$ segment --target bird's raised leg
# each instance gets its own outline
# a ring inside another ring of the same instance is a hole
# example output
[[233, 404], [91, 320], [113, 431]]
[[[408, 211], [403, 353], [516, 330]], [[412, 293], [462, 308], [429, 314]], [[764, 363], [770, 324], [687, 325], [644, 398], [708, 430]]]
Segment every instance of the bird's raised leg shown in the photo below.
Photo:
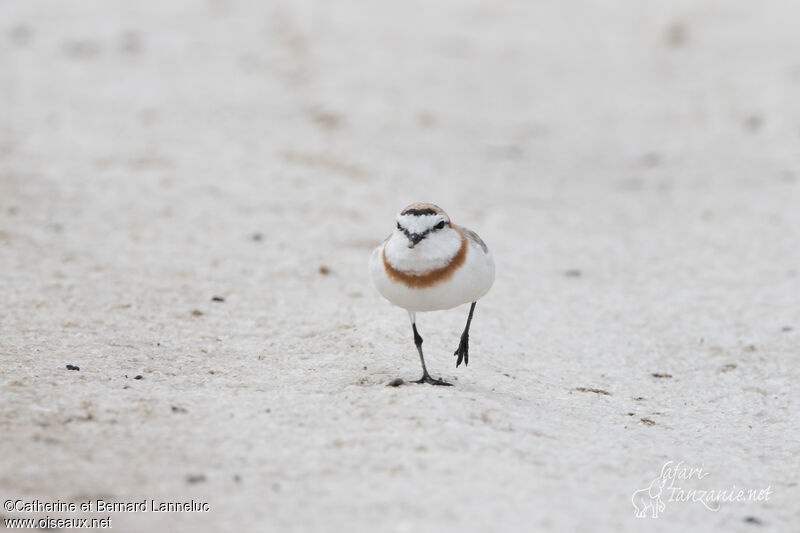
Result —
[[423, 340], [417, 330], [415, 322], [415, 313], [409, 311], [409, 316], [412, 323], [412, 328], [414, 335], [414, 341], [419, 354], [423, 372], [423, 376], [418, 380], [412, 381], [415, 383], [426, 383], [434, 385], [451, 386], [452, 384], [439, 379], [433, 379], [429, 374], [426, 367], [423, 354], [422, 347]]
[[474, 311], [477, 302], [472, 302], [469, 313], [467, 322], [464, 330], [461, 336], [459, 346], [453, 355], [458, 357], [456, 365], [457, 367], [462, 363], [462, 359], [466, 367], [468, 365], [469, 355], [469, 349], [468, 345], [469, 335], [469, 330]]

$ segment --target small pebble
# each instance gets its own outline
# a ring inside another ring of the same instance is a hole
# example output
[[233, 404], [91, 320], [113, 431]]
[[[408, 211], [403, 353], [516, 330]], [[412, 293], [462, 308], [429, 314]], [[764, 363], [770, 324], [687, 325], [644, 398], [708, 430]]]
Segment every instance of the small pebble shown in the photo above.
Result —
[[75, 371], [79, 371], [80, 370], [79, 366], [74, 365], [70, 364], [66, 364], [66, 369]]
[[401, 378], [396, 378], [387, 384], [387, 386], [396, 387], [400, 386], [404, 384], [404, 380]]
[[318, 270], [321, 275], [326, 275], [330, 274], [331, 271], [330, 268], [324, 265], [321, 265]]
[[688, 40], [689, 36], [689, 29], [685, 22], [680, 20], [674, 20], [667, 28], [665, 34], [665, 39], [668, 45], [672, 47], [677, 48], [684, 46]]
[[222, 296], [213, 296], [211, 299], [211, 301], [218, 302], [224, 302], [225, 300], [226, 299]]
[[141, 35], [135, 31], [126, 31], [121, 35], [120, 42], [120, 47], [123, 52], [127, 54], [138, 54], [142, 48], [142, 42]]
[[195, 474], [191, 475], [186, 476], [186, 482], [190, 484], [194, 484], [204, 482], [206, 481], [206, 476], [203, 474]]
[[195, 316], [202, 316], [204, 313], [201, 311], [197, 309], [195, 309], [192, 311], [192, 315]]
[[19, 25], [15, 27], [10, 30], [10, 36], [13, 43], [18, 46], [24, 46], [30, 43], [32, 39], [33, 35], [32, 29], [26, 26]]
[[651, 373], [652, 377], [659, 378], [672, 378], [672, 375], [668, 373]]
[[581, 392], [588, 392], [603, 395], [609, 395], [607, 396], [613, 395], [607, 391], [600, 389], [594, 388], [578, 387], [574, 390]]
[[661, 157], [658, 153], [650, 152], [643, 155], [641, 159], [642, 164], [647, 167], [657, 167], [661, 162]]
[[763, 118], [757, 115], [752, 115], [747, 117], [744, 123], [745, 128], [750, 131], [754, 132], [760, 130], [763, 124]]
[[139, 380], [143, 379], [143, 376], [141, 375], [137, 375], [133, 378], [136, 380]]

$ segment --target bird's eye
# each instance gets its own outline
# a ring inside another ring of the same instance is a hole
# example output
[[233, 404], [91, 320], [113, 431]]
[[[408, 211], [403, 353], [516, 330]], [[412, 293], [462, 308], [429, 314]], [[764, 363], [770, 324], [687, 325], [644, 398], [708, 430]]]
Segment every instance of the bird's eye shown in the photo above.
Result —
[[441, 221], [433, 227], [438, 230], [445, 228], [445, 222], [443, 221]]
[[402, 229], [400, 224], [398, 221], [396, 225], [397, 229]]

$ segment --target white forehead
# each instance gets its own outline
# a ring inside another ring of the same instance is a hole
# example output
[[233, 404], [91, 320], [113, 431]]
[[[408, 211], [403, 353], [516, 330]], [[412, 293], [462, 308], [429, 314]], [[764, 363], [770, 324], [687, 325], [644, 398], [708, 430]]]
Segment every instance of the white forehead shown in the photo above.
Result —
[[421, 233], [431, 228], [442, 221], [447, 221], [447, 217], [441, 214], [423, 215], [403, 215], [401, 214], [397, 216], [397, 222], [405, 229], [412, 233]]

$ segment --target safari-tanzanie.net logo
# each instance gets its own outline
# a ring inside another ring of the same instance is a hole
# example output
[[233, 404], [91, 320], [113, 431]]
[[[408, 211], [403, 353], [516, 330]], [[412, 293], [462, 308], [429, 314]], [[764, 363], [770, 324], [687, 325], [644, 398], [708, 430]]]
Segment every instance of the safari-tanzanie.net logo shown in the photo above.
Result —
[[639, 518], [657, 518], [665, 511], [667, 502], [686, 502], [699, 503], [711, 511], [718, 511], [722, 503], [764, 502], [768, 500], [773, 492], [771, 485], [761, 489], [743, 488], [732, 485], [728, 487], [710, 489], [697, 487], [696, 485], [708, 486], [708, 481], [699, 484], [711, 474], [702, 467], [692, 467], [680, 462], [668, 461], [662, 466], [661, 473], [647, 487], [634, 491], [631, 499], [634, 509], [635, 516]]

